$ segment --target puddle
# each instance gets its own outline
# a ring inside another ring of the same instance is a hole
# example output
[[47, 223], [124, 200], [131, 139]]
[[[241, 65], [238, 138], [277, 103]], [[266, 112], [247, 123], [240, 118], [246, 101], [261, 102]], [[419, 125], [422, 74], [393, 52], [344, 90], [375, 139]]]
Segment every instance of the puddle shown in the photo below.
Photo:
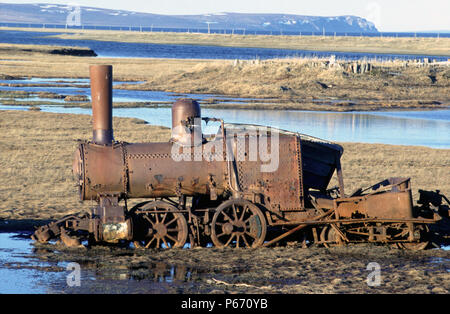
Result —
[[[52, 294], [69, 293], [95, 294], [126, 293], [154, 293], [159, 294], [208, 293], [219, 290], [246, 293], [253, 292], [313, 292], [308, 287], [316, 287], [318, 292], [336, 278], [346, 283], [340, 287], [343, 292], [367, 291], [368, 287], [364, 284], [367, 276], [367, 261], [377, 261], [383, 266], [383, 277], [386, 281], [382, 291], [402, 293], [408, 287], [416, 285], [419, 279], [432, 288], [439, 287], [449, 289], [446, 279], [450, 270], [450, 257], [447, 250], [430, 250], [419, 253], [390, 251], [383, 248], [356, 247], [336, 248], [332, 250], [283, 248], [278, 248], [251, 250], [240, 249], [232, 250], [221, 250], [213, 248], [168, 250], [136, 250], [132, 248], [120, 248], [109, 246], [97, 246], [86, 249], [73, 249], [60, 247], [56, 245], [33, 245], [28, 233], [0, 233], [0, 293]], [[410, 274], [419, 271], [422, 277], [418, 279]], [[333, 272], [323, 272], [332, 264]]]
[[[152, 252], [136, 251], [132, 249], [125, 249], [109, 250], [101, 247], [87, 250], [58, 251], [58, 247], [40, 246], [34, 246], [29, 234], [0, 233], [0, 294], [32, 294], [55, 293], [113, 293], [117, 292], [126, 293], [160, 293], [175, 292], [184, 285], [195, 285], [200, 278], [208, 275], [215, 270], [181, 265], [173, 265], [157, 261], [148, 261], [146, 255]], [[73, 280], [75, 275], [79, 276], [79, 287]], [[126, 259], [128, 263], [117, 262], [118, 259]], [[75, 267], [79, 267], [79, 273], [74, 273]]]
[[[221, 95], [205, 94], [184, 94], [165, 92], [160, 91], [134, 90], [121, 89], [119, 85], [132, 84], [140, 84], [145, 82], [140, 81], [136, 82], [128, 81], [113, 81], [114, 90], [113, 95], [115, 102], [144, 102], [148, 103], [155, 102], [171, 104], [180, 97], [192, 98], [199, 101], [212, 102], [219, 104], [233, 102], [233, 103], [242, 104], [254, 101], [258, 101], [258, 99], [250, 99], [238, 97], [229, 97]], [[22, 91], [34, 93], [41, 92], [46, 92], [55, 93], [63, 95], [84, 95], [88, 97], [90, 102], [90, 79], [84, 79], [50, 78], [24, 78], [26, 79], [6, 80], [0, 80], [0, 84], [5, 86], [0, 86], [0, 91]], [[54, 100], [49, 100], [49, 103], [58, 102]]]
[[33, 253], [32, 241], [28, 237], [6, 233], [0, 233], [0, 293], [13, 294], [49, 293], [49, 289], [48, 282], [58, 282], [60, 275], [56, 271], [64, 269], [63, 263], [48, 263], [37, 260]]

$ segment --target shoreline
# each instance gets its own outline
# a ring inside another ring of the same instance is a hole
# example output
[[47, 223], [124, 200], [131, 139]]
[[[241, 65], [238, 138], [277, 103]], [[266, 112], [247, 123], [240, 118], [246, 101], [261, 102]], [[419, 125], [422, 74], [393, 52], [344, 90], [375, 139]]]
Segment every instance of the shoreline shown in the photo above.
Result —
[[422, 56], [439, 56], [450, 57], [450, 38], [439, 38], [385, 37], [351, 36], [335, 36], [275, 35], [206, 34], [198, 33], [154, 32], [120, 31], [108, 30], [49, 29], [10, 27], [0, 27], [1, 31], [23, 31], [47, 33], [64, 33], [60, 35], [48, 35], [63, 39], [73, 39], [141, 43], [166, 44], [183, 44], [190, 45], [232, 47], [286, 49], [332, 52], [350, 52], [392, 54], [402, 54]]
[[[270, 112], [274, 110], [285, 111], [290, 111], [319, 112], [342, 113], [359, 113], [390, 112], [432, 111], [442, 111], [450, 109], [450, 105], [444, 107], [436, 105], [428, 105], [405, 107], [395, 106], [387, 108], [374, 107], [348, 108], [339, 108], [341, 109], [332, 108], [322, 105], [315, 105], [315, 107], [298, 107], [285, 106], [278, 104], [273, 104], [274, 107], [266, 106], [259, 106], [256, 104], [253, 106], [234, 104], [205, 105], [199, 100], [202, 109], [231, 110], [244, 110], [249, 111], [258, 110]], [[53, 103], [34, 101], [3, 102], [0, 98], [0, 105], [5, 106], [30, 107], [26, 110], [40, 110], [40, 107], [53, 107], [74, 108], [87, 109], [91, 108], [91, 103]], [[134, 102], [130, 103], [124, 102], [114, 102], [113, 107], [117, 109], [128, 109], [149, 108], [153, 109], [164, 108], [171, 108], [171, 103], [164, 104], [158, 103]]]

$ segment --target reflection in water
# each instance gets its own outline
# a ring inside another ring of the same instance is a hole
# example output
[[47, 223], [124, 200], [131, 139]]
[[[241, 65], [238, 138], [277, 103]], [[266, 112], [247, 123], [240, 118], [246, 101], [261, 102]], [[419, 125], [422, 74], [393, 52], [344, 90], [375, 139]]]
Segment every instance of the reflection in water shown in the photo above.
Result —
[[7, 233], [0, 233], [0, 293], [17, 293], [21, 294], [38, 293], [44, 293], [48, 292], [48, 284], [59, 280], [61, 276], [59, 274], [64, 268], [57, 262], [51, 262], [43, 260], [36, 260], [31, 248], [31, 240], [28, 234], [24, 236]]
[[69, 252], [67, 256], [57, 250], [57, 246], [53, 248], [45, 247], [33, 247], [29, 234], [19, 235], [4, 233], [0, 233], [0, 293], [47, 293], [74, 292], [76, 287], [72, 288], [68, 286], [66, 280], [69, 273], [66, 268], [70, 260], [80, 264], [82, 285], [79, 289], [88, 289], [92, 286], [99, 292], [103, 291], [95, 285], [103, 283], [107, 285], [116, 281], [124, 281], [143, 282], [143, 287], [149, 288], [148, 283], [157, 283], [180, 284], [192, 281], [200, 276], [209, 274], [212, 270], [181, 265], [174, 265], [162, 262], [131, 262], [124, 264], [120, 261], [120, 257], [131, 258], [135, 256], [133, 250], [128, 250], [124, 253], [116, 253], [108, 251], [99, 252], [90, 257], [83, 251], [77, 253], [77, 251]]
[[[346, 112], [342, 113], [330, 112], [289, 111], [204, 109], [201, 114], [205, 117], [219, 117], [230, 123], [238, 123], [267, 125], [290, 131], [298, 132], [331, 141], [340, 142], [380, 143], [387, 144], [421, 146], [450, 149], [450, 109], [434, 111], [394, 112]], [[162, 125], [171, 128], [171, 108], [115, 108], [113, 116], [122, 117], [129, 117], [142, 119], [153, 125]], [[41, 106], [42, 111], [47, 112], [84, 114], [91, 115], [92, 110], [85, 108], [66, 108], [54, 106]], [[218, 124], [210, 123], [207, 128], [204, 124], [205, 133], [217, 133]], [[24, 110], [28, 107], [6, 106], [0, 105], [0, 109], [9, 110]]]
[[[203, 116], [223, 118], [227, 123], [237, 123], [267, 125], [286, 130], [310, 135], [332, 141], [394, 144], [426, 146], [436, 148], [450, 148], [450, 109], [435, 111], [366, 112], [348, 112], [344, 113], [328, 112], [257, 110], [202, 109]], [[180, 95], [158, 91], [120, 90], [114, 89], [114, 101], [129, 102], [150, 102], [170, 104], [180, 97], [190, 97], [200, 100], [213, 98], [222, 101], [244, 102], [249, 101], [241, 98], [229, 98], [210, 94]], [[11, 81], [0, 80], [0, 83], [11, 83], [15, 82], [27, 84], [38, 83], [62, 84], [70, 82], [75, 86], [65, 86], [33, 87], [29, 86], [17, 87], [0, 86], [0, 90], [21, 90], [30, 92], [45, 91], [68, 95], [84, 95], [90, 97], [90, 89], [85, 86], [89, 79], [75, 79], [71, 81], [62, 79], [35, 79]], [[114, 116], [139, 118], [155, 125], [171, 126], [171, 108], [115, 108]], [[42, 111], [64, 113], [76, 113], [91, 114], [91, 109], [71, 108], [66, 108], [50, 106], [41, 106]], [[16, 107], [0, 105], [0, 109], [23, 109], [28, 107]], [[215, 133], [218, 126], [205, 128], [207, 133]], [[35, 100], [46, 101], [46, 99], [31, 98], [27, 100]], [[62, 100], [51, 100], [55, 102], [65, 102]]]
[[394, 112], [375, 113], [369, 112], [347, 112], [343, 113], [327, 112], [287, 111], [241, 110], [204, 110], [202, 114], [222, 117], [229, 122], [262, 124], [310, 135], [332, 141], [343, 142], [359, 142], [427, 146], [437, 148], [450, 148], [450, 110], [434, 111], [422, 111], [412, 117]]
[[[302, 133], [332, 141], [394, 144], [426, 146], [436, 148], [450, 148], [450, 109], [430, 111], [367, 112], [349, 112], [343, 113], [329, 112], [258, 110], [202, 109], [202, 116], [223, 118], [227, 123], [237, 123], [267, 125], [290, 131]], [[0, 86], [0, 90], [20, 90], [32, 92], [42, 91], [53, 92], [66, 95], [84, 95], [90, 98], [89, 79], [60, 79], [33, 78], [24, 80], [0, 80], [0, 83], [23, 83], [23, 87]], [[235, 98], [206, 94], [189, 94], [181, 95], [158, 91], [147, 91], [114, 89], [114, 101], [129, 102], [149, 102], [170, 104], [180, 97], [190, 97], [198, 100], [213, 99], [220, 101], [245, 102], [249, 99]], [[155, 125], [171, 126], [171, 108], [115, 108], [114, 116], [139, 118]], [[48, 106], [41, 106], [42, 111], [65, 113], [78, 113], [91, 114], [91, 109], [67, 108]], [[216, 133], [218, 126], [205, 128], [206, 133]], [[31, 87], [26, 84], [52, 84], [47, 87]], [[0, 106], [0, 109], [11, 109], [11, 106]], [[113, 82], [119, 84], [125, 82]], [[70, 88], [67, 83], [71, 84]]]
[[153, 263], [144, 263], [137, 265], [126, 266], [122, 265], [115, 265], [110, 269], [101, 269], [98, 264], [91, 263], [91, 265], [82, 265], [82, 269], [95, 271], [97, 280], [135, 280], [139, 281], [144, 280], [148, 280], [154, 282], [164, 283], [183, 282], [187, 282], [192, 280], [198, 272], [198, 271], [190, 267], [179, 265], [171, 265], [161, 262], [157, 262]]

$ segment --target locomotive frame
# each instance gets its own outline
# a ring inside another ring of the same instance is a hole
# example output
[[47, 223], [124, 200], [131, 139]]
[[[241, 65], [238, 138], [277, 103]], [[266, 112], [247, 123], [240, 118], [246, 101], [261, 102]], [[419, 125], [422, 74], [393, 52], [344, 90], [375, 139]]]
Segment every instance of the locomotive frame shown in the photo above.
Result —
[[[32, 238], [42, 243], [57, 238], [69, 246], [79, 246], [85, 241], [92, 243], [133, 243], [136, 248], [175, 248], [213, 245], [217, 247], [243, 247], [254, 248], [294, 240], [306, 247], [312, 245], [332, 246], [353, 243], [390, 243], [403, 248], [424, 249], [432, 242], [430, 229], [443, 221], [448, 227], [448, 199], [436, 192], [421, 192], [421, 207], [413, 206], [410, 178], [390, 178], [365, 189], [359, 189], [348, 196], [345, 192], [343, 174], [340, 161], [343, 151], [342, 146], [306, 135], [261, 126], [229, 124], [218, 118], [202, 118], [199, 105], [195, 100], [181, 99], [172, 106], [172, 139], [165, 143], [130, 143], [114, 141], [112, 123], [112, 67], [103, 65], [90, 66], [93, 109], [93, 141], [80, 142], [74, 155], [73, 170], [78, 186], [81, 200], [96, 200], [98, 204], [90, 213], [83, 216], [71, 215], [37, 229]], [[265, 144], [265, 154], [277, 152], [277, 166], [271, 171], [262, 171], [268, 161], [259, 154], [255, 154], [254, 149], [260, 149]], [[201, 120], [207, 122], [220, 122], [219, 132], [208, 137], [202, 134]], [[146, 198], [143, 202], [129, 209], [126, 201], [133, 198]], [[328, 189], [333, 173], [337, 175], [338, 187]], [[238, 139], [244, 140], [244, 144], [239, 143]]]

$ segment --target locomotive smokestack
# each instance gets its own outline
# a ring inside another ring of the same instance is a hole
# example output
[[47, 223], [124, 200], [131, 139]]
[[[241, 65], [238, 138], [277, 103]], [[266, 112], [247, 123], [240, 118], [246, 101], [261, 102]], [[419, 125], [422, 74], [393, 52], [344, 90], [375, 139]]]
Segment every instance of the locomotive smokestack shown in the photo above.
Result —
[[114, 141], [112, 123], [112, 65], [90, 65], [91, 92], [93, 117], [93, 142], [102, 145], [110, 145]]
[[176, 142], [182, 145], [193, 145], [196, 143], [202, 143], [201, 116], [201, 111], [199, 103], [192, 99], [179, 99], [172, 105], [172, 142]]

